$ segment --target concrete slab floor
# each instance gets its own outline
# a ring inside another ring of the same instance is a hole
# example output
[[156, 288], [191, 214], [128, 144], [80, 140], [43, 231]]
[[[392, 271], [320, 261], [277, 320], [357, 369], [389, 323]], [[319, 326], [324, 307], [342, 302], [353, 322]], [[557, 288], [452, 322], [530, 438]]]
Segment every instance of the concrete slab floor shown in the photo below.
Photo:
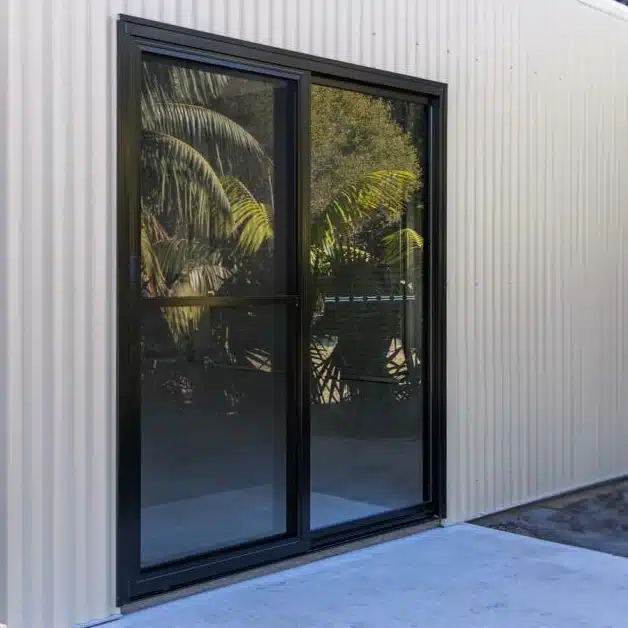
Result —
[[599, 551], [621, 556], [628, 557], [628, 479], [624, 479], [531, 504], [476, 520], [474, 523], [500, 530]]
[[414, 627], [445, 628], [618, 628], [628, 626], [628, 559], [503, 532], [475, 525], [462, 524], [432, 530], [203, 593], [137, 612], [112, 624], [112, 628], [246, 628], [410, 628]]

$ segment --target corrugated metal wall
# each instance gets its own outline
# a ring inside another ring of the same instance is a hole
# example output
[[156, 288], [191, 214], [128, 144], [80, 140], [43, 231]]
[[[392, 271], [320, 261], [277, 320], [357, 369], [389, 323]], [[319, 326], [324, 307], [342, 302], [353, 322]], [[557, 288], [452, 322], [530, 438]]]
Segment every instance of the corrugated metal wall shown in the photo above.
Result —
[[7, 162], [8, 166], [8, 216], [2, 251], [7, 255], [8, 363], [8, 530], [9, 534], [8, 625], [12, 628], [55, 628], [110, 613], [113, 605], [113, 472], [115, 448], [113, 438], [113, 320], [114, 270], [112, 218], [115, 205], [111, 177], [115, 160], [111, 103], [113, 96], [110, 80], [111, 24], [109, 9], [104, 2], [9, 0], [8, 5], [9, 53]]
[[628, 397], [625, 323], [628, 307], [626, 236], [628, 214], [628, 23], [574, 0], [236, 0], [4, 0], [8, 21], [0, 20], [0, 34], [8, 33], [8, 82], [0, 98], [1, 134], [0, 194], [8, 198], [8, 212], [3, 212], [0, 331], [6, 362], [0, 368], [8, 456], [2, 467], [8, 487], [8, 612], [9, 628], [61, 628], [114, 613], [115, 461], [114, 403], [115, 135], [115, 15], [124, 12], [441, 81], [450, 84], [448, 190], [448, 499], [451, 522], [628, 471]]
[[[7, 526], [8, 518], [7, 481], [8, 477], [7, 458], [7, 415], [5, 405], [8, 362], [6, 354], [7, 308], [3, 306], [8, 300], [6, 289], [7, 264], [0, 257], [0, 623], [6, 623], [8, 611], [7, 588]], [[7, 156], [6, 143], [7, 131], [6, 98], [0, 95], [0, 246], [4, 249], [4, 236], [6, 232], [7, 206]], [[7, 79], [8, 22], [6, 12], [6, 3], [0, 3], [0, 86], [6, 85]]]

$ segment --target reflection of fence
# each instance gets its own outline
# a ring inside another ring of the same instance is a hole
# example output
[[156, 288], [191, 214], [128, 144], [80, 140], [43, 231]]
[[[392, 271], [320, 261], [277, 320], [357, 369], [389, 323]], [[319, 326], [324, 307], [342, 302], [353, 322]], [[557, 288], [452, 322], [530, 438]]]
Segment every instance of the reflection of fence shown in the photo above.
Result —
[[340, 296], [324, 297], [324, 303], [339, 303], [374, 302], [388, 302], [411, 301], [415, 300], [415, 295], [367, 295], [361, 296], [352, 295], [348, 296]]

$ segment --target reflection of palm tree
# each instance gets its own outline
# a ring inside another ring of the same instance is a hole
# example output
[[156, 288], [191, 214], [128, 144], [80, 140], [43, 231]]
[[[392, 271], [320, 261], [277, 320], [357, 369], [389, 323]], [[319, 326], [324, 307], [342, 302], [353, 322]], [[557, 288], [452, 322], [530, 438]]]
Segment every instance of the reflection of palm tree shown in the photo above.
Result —
[[[366, 401], [372, 393], [378, 400], [385, 400], [382, 391], [391, 391], [396, 399], [409, 394], [408, 385], [417, 377], [411, 372], [415, 366], [414, 353], [415, 336], [402, 333], [406, 314], [406, 302], [362, 301], [366, 296], [371, 299], [400, 292], [415, 297], [411, 277], [416, 267], [416, 252], [423, 248], [423, 238], [412, 227], [402, 225], [404, 210], [417, 183], [416, 176], [409, 172], [372, 173], [367, 176], [386, 177], [392, 187], [360, 198], [356, 207], [350, 202], [334, 205], [332, 212], [338, 219], [338, 226], [329, 220], [329, 213], [324, 214], [313, 225], [312, 263], [315, 277], [316, 304], [313, 316], [311, 340], [312, 398], [323, 405], [362, 397]], [[354, 216], [369, 218], [377, 208], [384, 208], [395, 227], [384, 228], [378, 247], [355, 246]], [[352, 304], [324, 304], [324, 297], [342, 296], [358, 297]], [[368, 381], [396, 382], [398, 386], [383, 388]]]
[[[141, 233], [144, 294], [148, 296], [204, 296], [218, 294], [225, 281], [236, 281], [233, 271], [271, 244], [274, 236], [272, 194], [269, 183], [272, 166], [259, 141], [238, 123], [217, 109], [218, 100], [231, 81], [227, 76], [164, 65], [145, 64], [142, 94], [142, 192]], [[396, 285], [423, 242], [421, 236], [403, 221], [404, 209], [420, 181], [417, 173], [404, 169], [381, 169], [361, 174], [333, 191], [328, 202], [312, 217], [310, 261], [317, 295], [337, 294], [348, 286], [362, 285], [363, 293], [371, 293], [378, 281], [373, 271], [383, 267]], [[402, 372], [399, 362], [408, 362], [409, 351], [377, 345], [370, 348], [352, 346], [352, 327], [331, 329], [328, 322], [320, 321], [321, 306], [313, 318], [314, 328], [312, 350], [313, 369], [321, 399], [328, 398], [344, 359], [360, 369], [360, 353], [387, 357], [387, 373]], [[175, 340], [185, 340], [197, 328], [203, 311], [200, 307], [165, 308], [164, 316]], [[377, 245], [367, 245], [361, 237], [377, 215], [381, 218]], [[243, 181], [244, 172], [254, 184], [249, 190]], [[337, 337], [333, 344], [329, 342], [330, 333]], [[323, 328], [316, 330], [318, 320]]]
[[[388, 170], [367, 173], [337, 192], [328, 205], [312, 222], [311, 233], [311, 263], [314, 274], [326, 274], [332, 260], [345, 259], [349, 261], [357, 256], [363, 259], [368, 255], [367, 251], [351, 245], [352, 237], [362, 224], [370, 218], [380, 208], [384, 210], [394, 222], [398, 222], [401, 218], [410, 194], [417, 187], [418, 179], [415, 173], [402, 170]], [[423, 240], [413, 229], [397, 229], [382, 238], [385, 245], [384, 256], [386, 263], [393, 265], [400, 261], [400, 251], [403, 245], [411, 248], [422, 247]]]
[[[229, 243], [238, 235], [237, 248], [245, 252], [251, 248], [251, 232], [258, 227], [256, 219], [260, 212], [267, 213], [269, 208], [256, 200], [243, 183], [228, 174], [235, 161], [245, 159], [251, 168], [268, 169], [268, 161], [260, 144], [249, 132], [210, 105], [219, 96], [230, 80], [226, 76], [171, 66], [144, 64], [142, 102], [142, 159], [143, 175], [141, 235], [144, 291], [149, 296], [204, 296], [216, 294], [230, 273], [223, 261], [229, 251]], [[194, 307], [173, 309], [165, 313], [174, 336], [191, 330], [198, 322], [201, 310]]]

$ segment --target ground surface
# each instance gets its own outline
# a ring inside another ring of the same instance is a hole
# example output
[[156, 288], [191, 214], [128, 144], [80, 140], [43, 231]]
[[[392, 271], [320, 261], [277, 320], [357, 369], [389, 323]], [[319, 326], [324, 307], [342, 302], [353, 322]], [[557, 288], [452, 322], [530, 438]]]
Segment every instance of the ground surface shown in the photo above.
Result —
[[496, 529], [613, 554], [628, 557], [628, 478], [609, 484], [515, 509], [477, 520], [475, 523]]
[[541, 628], [623, 628], [628, 625], [628, 559], [499, 531], [476, 525], [463, 524], [429, 531], [192, 596], [129, 615], [113, 624], [111, 628], [245, 628], [250, 625], [259, 628]]

